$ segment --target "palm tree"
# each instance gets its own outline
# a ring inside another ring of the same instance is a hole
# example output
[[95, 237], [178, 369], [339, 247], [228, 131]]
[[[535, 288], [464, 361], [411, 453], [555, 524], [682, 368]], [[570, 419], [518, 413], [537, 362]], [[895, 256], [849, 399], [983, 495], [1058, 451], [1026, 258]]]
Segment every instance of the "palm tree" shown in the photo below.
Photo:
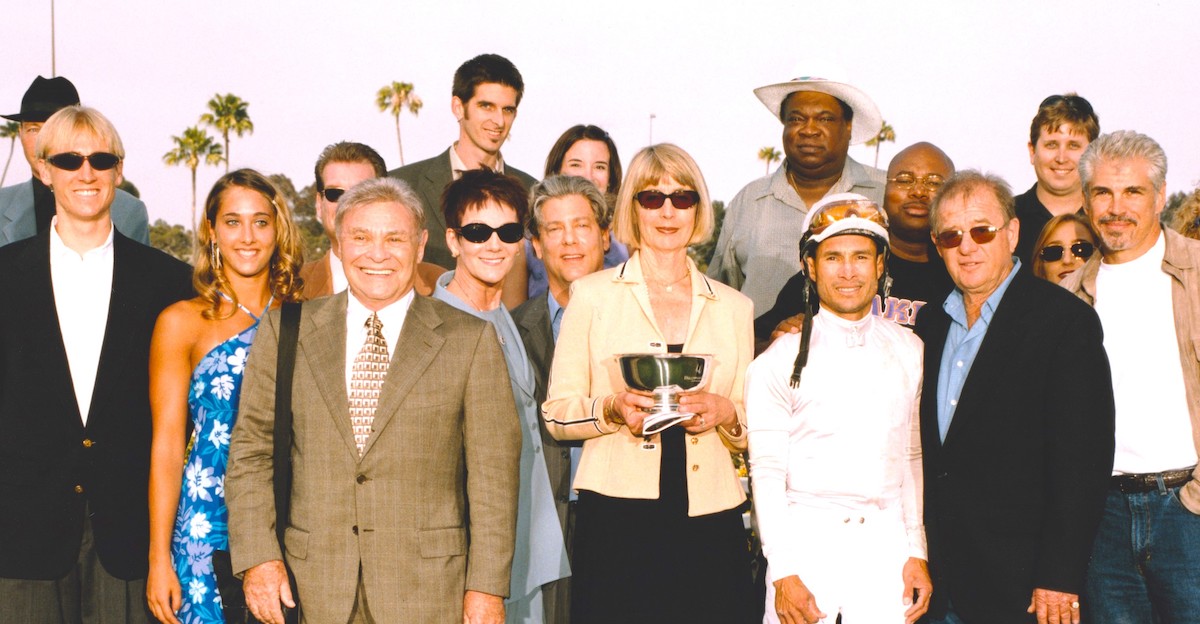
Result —
[[246, 133], [253, 133], [254, 126], [248, 114], [248, 103], [232, 93], [223, 95], [217, 94], [207, 103], [209, 111], [200, 117], [200, 122], [220, 131], [223, 139], [225, 167], [226, 174], [229, 170], [229, 137], [231, 130], [239, 137]]
[[386, 85], [379, 90], [376, 96], [376, 104], [381, 112], [388, 112], [394, 117], [400, 158], [400, 165], [404, 166], [404, 161], [399, 118], [403, 109], [407, 108], [412, 115], [417, 116], [424, 103], [413, 91], [414, 87], [411, 83], [393, 81], [390, 85]]
[[782, 155], [777, 149], [772, 146], [768, 146], [760, 149], [758, 153], [758, 158], [765, 161], [766, 165], [766, 174], [770, 175], [770, 166], [781, 159]]
[[875, 167], [878, 168], [879, 153], [880, 147], [882, 142], [895, 142], [895, 135], [894, 128], [884, 120], [878, 134], [870, 140], [866, 141], [865, 145], [876, 147], [875, 160]]
[[208, 133], [197, 126], [193, 126], [186, 129], [181, 136], [173, 136], [172, 139], [175, 143], [175, 148], [163, 155], [163, 161], [168, 165], [176, 165], [183, 164], [191, 170], [192, 201], [192, 224], [194, 232], [197, 224], [196, 213], [196, 171], [202, 159], [207, 165], [217, 165], [222, 161], [223, 155], [222, 146], [214, 141]]
[[15, 143], [19, 136], [20, 130], [20, 126], [19, 122], [13, 121], [9, 121], [0, 127], [0, 139], [10, 139], [10, 151], [2, 175], [0, 175], [0, 186], [2, 186], [6, 178], [8, 169], [15, 149]]

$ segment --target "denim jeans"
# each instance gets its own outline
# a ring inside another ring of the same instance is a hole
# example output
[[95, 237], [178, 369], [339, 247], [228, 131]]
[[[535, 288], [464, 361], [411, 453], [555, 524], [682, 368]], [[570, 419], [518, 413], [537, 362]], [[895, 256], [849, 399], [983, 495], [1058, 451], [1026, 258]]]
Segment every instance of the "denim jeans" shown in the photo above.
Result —
[[1200, 517], [1184, 508], [1179, 498], [1179, 488], [1167, 488], [1160, 482], [1159, 489], [1151, 492], [1128, 494], [1110, 489], [1092, 553], [1083, 603], [1085, 621], [1092, 624], [1200, 623]]

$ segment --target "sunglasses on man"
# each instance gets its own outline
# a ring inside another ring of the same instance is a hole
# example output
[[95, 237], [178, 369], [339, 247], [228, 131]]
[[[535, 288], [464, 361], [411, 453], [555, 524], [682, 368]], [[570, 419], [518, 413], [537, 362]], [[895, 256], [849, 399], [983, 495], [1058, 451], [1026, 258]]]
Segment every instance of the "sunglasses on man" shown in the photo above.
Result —
[[345, 189], [331, 187], [327, 187], [322, 192], [323, 197], [330, 203], [337, 203], [341, 196], [343, 196], [346, 191]]
[[45, 160], [58, 169], [69, 171], [78, 171], [86, 160], [95, 171], [106, 171], [114, 168], [122, 160], [119, 156], [106, 152], [96, 152], [86, 155], [75, 152], [69, 152], [49, 156]]
[[971, 227], [967, 232], [960, 230], [947, 230], [937, 234], [935, 237], [935, 241], [938, 247], [945, 249], [951, 249], [959, 247], [962, 243], [965, 235], [969, 235], [974, 242], [979, 245], [983, 245], [989, 243], [995, 239], [997, 232], [1003, 228], [992, 226], [981, 226]]
[[[1067, 250], [1063, 245], [1059, 244], [1044, 246], [1038, 253], [1040, 259], [1045, 262], [1053, 262], [1061, 260]], [[1069, 246], [1070, 253], [1075, 257], [1085, 261], [1091, 257], [1095, 251], [1095, 247], [1092, 243], [1084, 241], [1079, 241]]]
[[483, 223], [470, 223], [455, 229], [459, 236], [472, 243], [481, 244], [486, 242], [492, 237], [493, 233], [497, 234], [502, 242], [510, 244], [519, 242], [524, 237], [524, 229], [520, 223], [512, 222], [495, 228]]

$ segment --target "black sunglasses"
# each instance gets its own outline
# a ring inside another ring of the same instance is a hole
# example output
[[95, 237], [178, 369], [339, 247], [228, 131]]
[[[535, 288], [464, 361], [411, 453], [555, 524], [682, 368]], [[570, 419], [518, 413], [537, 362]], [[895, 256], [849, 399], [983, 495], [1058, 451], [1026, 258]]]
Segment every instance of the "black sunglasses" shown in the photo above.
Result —
[[[1066, 250], [1063, 245], [1056, 244], [1043, 247], [1039, 252], [1039, 258], [1045, 262], [1054, 262], [1062, 259]], [[1070, 253], [1077, 258], [1084, 260], [1088, 259], [1094, 254], [1095, 247], [1092, 243], [1084, 241], [1079, 241], [1069, 246]]]
[[57, 168], [67, 171], [76, 171], [80, 169], [85, 161], [89, 162], [92, 168], [97, 171], [105, 171], [114, 168], [122, 160], [119, 156], [106, 152], [96, 152], [86, 155], [75, 152], [69, 152], [48, 156], [45, 160]]
[[[963, 241], [965, 233], [961, 230], [947, 230], [936, 235], [935, 240], [937, 245], [944, 249], [951, 249], [959, 247]], [[983, 245], [989, 243], [995, 239], [997, 233], [1001, 228], [994, 226], [976, 226], [969, 229], [969, 234], [971, 238], [976, 244]]]
[[696, 205], [700, 199], [699, 192], [692, 190], [679, 190], [668, 195], [656, 190], [645, 190], [635, 194], [635, 198], [642, 207], [649, 209], [660, 209], [664, 204], [665, 200], [669, 199], [675, 209], [688, 209]]
[[459, 235], [467, 241], [478, 244], [485, 243], [496, 233], [502, 242], [510, 244], [519, 242], [524, 237], [524, 229], [520, 223], [512, 222], [495, 228], [483, 223], [469, 223], [456, 229]]
[[326, 200], [335, 204], [346, 191], [345, 189], [329, 187], [323, 190], [322, 194]]

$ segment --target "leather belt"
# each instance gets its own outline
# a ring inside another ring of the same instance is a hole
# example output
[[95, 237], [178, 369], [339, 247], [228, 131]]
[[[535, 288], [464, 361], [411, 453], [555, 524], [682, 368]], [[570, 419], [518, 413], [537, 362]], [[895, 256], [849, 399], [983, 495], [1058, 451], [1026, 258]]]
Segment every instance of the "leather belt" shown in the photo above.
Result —
[[1125, 494], [1152, 492], [1158, 490], [1160, 479], [1164, 487], [1171, 488], [1182, 486], [1191, 480], [1194, 467], [1185, 469], [1166, 471], [1159, 473], [1144, 473], [1115, 475], [1110, 478], [1110, 488], [1116, 489]]

